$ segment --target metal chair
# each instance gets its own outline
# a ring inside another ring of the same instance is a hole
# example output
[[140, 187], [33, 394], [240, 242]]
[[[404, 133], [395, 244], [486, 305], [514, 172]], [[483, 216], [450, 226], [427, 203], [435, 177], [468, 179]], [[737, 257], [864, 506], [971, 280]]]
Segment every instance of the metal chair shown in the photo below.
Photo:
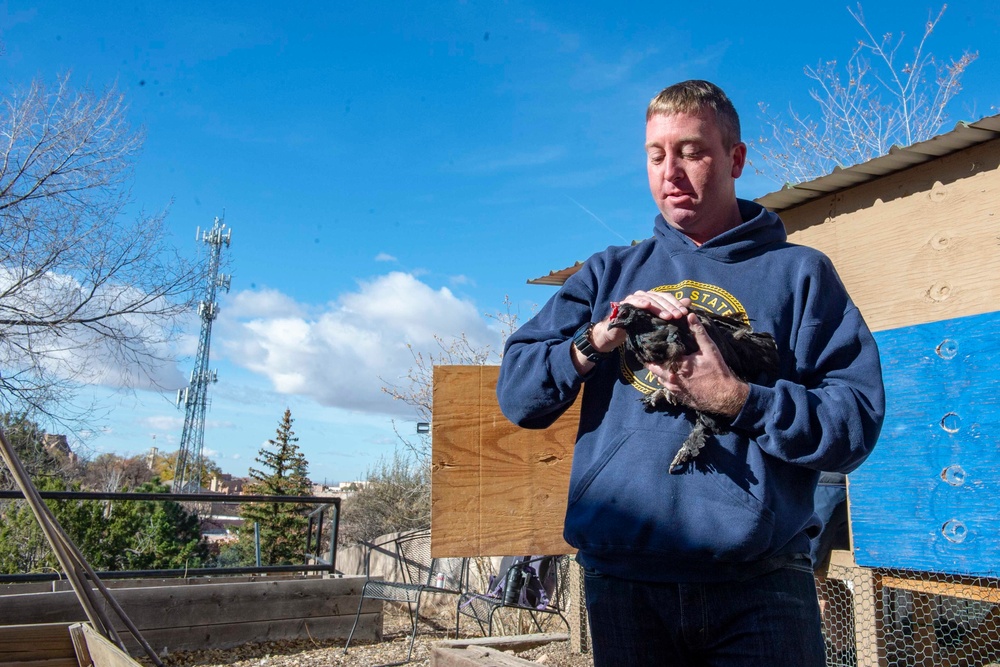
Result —
[[410, 616], [412, 628], [406, 659], [390, 665], [401, 665], [411, 661], [413, 646], [418, 630], [420, 605], [424, 594], [442, 594], [459, 595], [462, 591], [447, 586], [436, 580], [438, 559], [430, 558], [430, 530], [422, 530], [400, 535], [392, 542], [402, 582], [371, 579], [370, 559], [373, 548], [379, 545], [371, 545], [366, 555], [365, 571], [368, 578], [363, 586], [355, 621], [344, 648], [346, 654], [360, 617], [362, 607], [366, 598], [394, 602], [406, 602]]
[[[523, 557], [504, 557], [501, 561], [498, 572], [482, 592], [473, 592], [470, 584], [471, 568], [467, 559], [464, 565], [461, 585], [462, 591], [457, 602], [456, 631], [457, 638], [462, 615], [476, 619], [482, 632], [492, 637], [494, 616], [500, 609], [509, 608], [527, 611], [539, 632], [543, 632], [540, 616], [544, 614], [557, 614], [569, 630], [569, 623], [564, 614], [563, 591], [568, 585], [568, 568], [564, 567], [564, 556], [527, 556]], [[532, 577], [536, 577], [535, 583], [529, 587], [528, 583]]]

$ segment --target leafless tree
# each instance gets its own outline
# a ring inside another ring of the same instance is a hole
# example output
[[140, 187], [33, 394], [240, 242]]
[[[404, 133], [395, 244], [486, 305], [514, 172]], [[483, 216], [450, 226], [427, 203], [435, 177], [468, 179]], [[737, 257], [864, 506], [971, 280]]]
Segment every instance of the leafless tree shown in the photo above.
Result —
[[900, 54], [905, 34], [886, 33], [877, 39], [867, 24], [860, 3], [855, 10], [848, 10], [863, 33], [842, 71], [835, 60], [822, 62], [815, 67], [806, 67], [804, 72], [818, 87], [810, 90], [810, 96], [819, 106], [819, 120], [789, 108], [787, 118], [770, 113], [766, 104], [759, 104], [769, 135], [748, 143], [761, 160], [756, 170], [783, 184], [803, 182], [832, 172], [834, 168], [854, 165], [886, 154], [893, 145], [907, 146], [933, 137], [947, 120], [946, 107], [961, 90], [961, 77], [978, 56], [978, 52], [965, 52], [956, 60], [941, 63], [927, 49], [927, 43], [948, 5], [926, 21], [923, 34], [909, 59]]
[[[488, 346], [480, 347], [471, 342], [464, 333], [450, 338], [435, 336], [439, 349], [436, 353], [422, 353], [409, 346], [414, 362], [405, 375], [401, 384], [384, 383], [382, 390], [396, 400], [401, 401], [414, 409], [418, 421], [430, 423], [432, 419], [433, 379], [433, 369], [435, 365], [483, 365], [499, 363], [502, 351]], [[484, 315], [497, 323], [501, 337], [501, 349], [510, 334], [517, 329], [519, 317], [508, 297], [504, 297], [503, 311]], [[428, 462], [430, 453], [430, 436], [422, 436], [418, 441], [414, 441], [402, 434], [396, 429], [396, 434], [407, 449], [415, 455], [418, 461]]]
[[[366, 483], [345, 501], [340, 538], [346, 544], [360, 540], [368, 540], [386, 533], [425, 527], [430, 524], [430, 498], [431, 444], [429, 435], [422, 435], [414, 440], [395, 430], [404, 448], [394, 450], [392, 458], [382, 458], [366, 472]], [[462, 333], [452, 338], [437, 337], [439, 352], [425, 354], [411, 349], [414, 362], [400, 384], [384, 384], [382, 391], [414, 408], [418, 421], [431, 422], [433, 409], [433, 369], [436, 364], [481, 365], [500, 362], [501, 351], [488, 346], [478, 347]], [[502, 345], [518, 325], [518, 313], [514, 311], [509, 298], [505, 298], [503, 311], [485, 315], [496, 321], [500, 332]]]
[[378, 536], [394, 532], [424, 528], [430, 525], [430, 467], [425, 462], [415, 461], [413, 456], [397, 449], [391, 458], [382, 458], [366, 472], [366, 483], [346, 499], [343, 506], [339, 536], [341, 544], [350, 544], [361, 541], [369, 541]]
[[50, 89], [37, 80], [25, 89], [0, 95], [0, 410], [31, 410], [66, 422], [80, 416], [72, 405], [73, 388], [83, 381], [128, 387], [151, 379], [153, 369], [167, 358], [164, 345], [176, 331], [177, 317], [190, 307], [203, 270], [200, 264], [183, 260], [167, 243], [162, 214], [128, 220], [125, 214], [133, 165], [142, 143], [142, 134], [129, 128], [123, 96], [114, 87], [100, 93], [72, 89], [66, 76]]

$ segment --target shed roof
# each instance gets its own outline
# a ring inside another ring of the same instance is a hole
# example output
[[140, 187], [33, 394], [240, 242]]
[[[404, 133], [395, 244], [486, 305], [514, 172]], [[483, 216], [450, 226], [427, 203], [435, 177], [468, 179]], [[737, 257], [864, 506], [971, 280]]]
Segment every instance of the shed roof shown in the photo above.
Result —
[[[836, 167], [832, 173], [796, 185], [788, 185], [777, 191], [760, 196], [755, 201], [771, 211], [780, 212], [800, 205], [812, 200], [902, 171], [914, 166], [1000, 137], [1000, 113], [972, 122], [959, 122], [953, 130], [905, 147], [893, 146], [887, 155], [845, 168]], [[582, 266], [583, 262], [577, 261], [572, 266], [559, 270], [551, 271], [548, 275], [528, 280], [528, 284], [560, 286]]]

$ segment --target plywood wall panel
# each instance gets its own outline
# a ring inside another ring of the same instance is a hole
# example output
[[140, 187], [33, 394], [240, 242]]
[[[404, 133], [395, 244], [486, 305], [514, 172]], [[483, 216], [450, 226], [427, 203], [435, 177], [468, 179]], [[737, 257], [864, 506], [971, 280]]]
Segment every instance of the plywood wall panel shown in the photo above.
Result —
[[792, 242], [817, 248], [829, 255], [872, 330], [879, 331], [994, 311], [1000, 302], [1000, 236], [1000, 178], [1000, 141], [995, 141], [781, 212]]
[[495, 395], [498, 366], [436, 366], [434, 370], [434, 407], [432, 461], [432, 553], [437, 557], [572, 553], [572, 549], [562, 538], [570, 467], [580, 412], [574, 406], [547, 430], [529, 430], [516, 427], [501, 414]]
[[1000, 401], [997, 396], [997, 370], [1000, 365], [1000, 311], [876, 333], [883, 360], [888, 410], [880, 439], [869, 460], [850, 476], [851, 520], [857, 565], [996, 577], [1000, 571], [1000, 457]]

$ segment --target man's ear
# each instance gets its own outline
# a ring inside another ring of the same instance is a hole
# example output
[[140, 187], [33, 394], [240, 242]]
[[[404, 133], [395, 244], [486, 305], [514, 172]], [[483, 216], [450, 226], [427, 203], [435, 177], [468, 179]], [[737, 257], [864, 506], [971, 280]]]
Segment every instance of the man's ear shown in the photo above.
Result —
[[731, 155], [733, 161], [732, 176], [734, 179], [740, 177], [745, 166], [747, 153], [747, 147], [745, 143], [739, 142], [733, 146]]

